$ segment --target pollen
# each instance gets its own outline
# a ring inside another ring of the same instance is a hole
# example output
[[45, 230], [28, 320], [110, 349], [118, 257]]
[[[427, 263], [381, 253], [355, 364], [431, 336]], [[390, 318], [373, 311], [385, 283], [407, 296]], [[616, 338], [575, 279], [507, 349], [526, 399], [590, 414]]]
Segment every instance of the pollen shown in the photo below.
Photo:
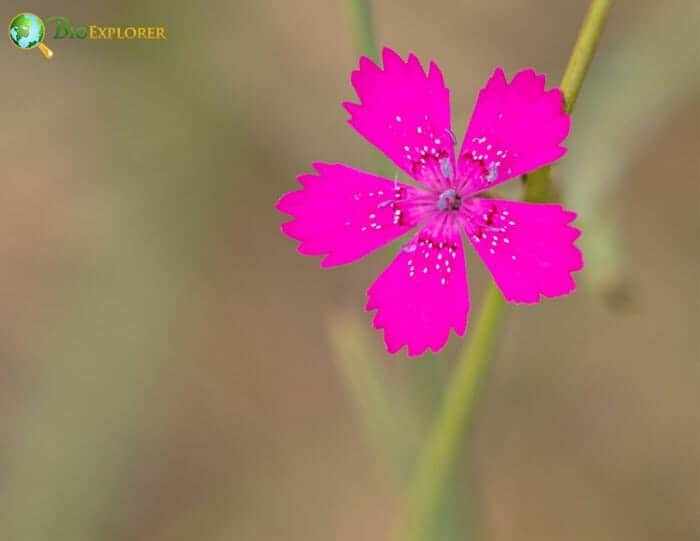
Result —
[[446, 211], [454, 211], [458, 210], [461, 206], [462, 200], [461, 196], [453, 189], [448, 189], [441, 193], [437, 201], [437, 206], [439, 210]]

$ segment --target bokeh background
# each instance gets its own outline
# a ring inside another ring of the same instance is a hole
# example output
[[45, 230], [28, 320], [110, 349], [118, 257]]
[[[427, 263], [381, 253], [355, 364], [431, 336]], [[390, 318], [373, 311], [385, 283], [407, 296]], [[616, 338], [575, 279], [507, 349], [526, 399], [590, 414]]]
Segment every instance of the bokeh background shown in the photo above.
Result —
[[[340, 102], [353, 97], [348, 76], [357, 61], [349, 2], [293, 1], [73, 0], [69, 2], [2, 2], [5, 20], [22, 11], [67, 16], [75, 23], [166, 25], [168, 42], [88, 42], [46, 39], [56, 57], [0, 46], [3, 178], [0, 202], [0, 538], [7, 541], [387, 540], [398, 524], [405, 483], [462, 344], [454, 337], [442, 354], [413, 360], [387, 356], [363, 309], [365, 289], [392, 256], [388, 248], [353, 266], [322, 272], [316, 259], [297, 256], [292, 241], [281, 237], [274, 202], [314, 160], [340, 161], [373, 171], [387, 166], [347, 124]], [[699, 207], [700, 133], [698, 5], [695, 1], [620, 0], [615, 7], [575, 112], [569, 154], [555, 169], [556, 185], [569, 206], [580, 212], [587, 266], [575, 295], [533, 307], [509, 307], [500, 342], [441, 515], [436, 539], [689, 541], [700, 538]], [[452, 90], [455, 133], [463, 131], [477, 92], [496, 64], [511, 72], [530, 65], [559, 81], [587, 5], [581, 0], [377, 1], [372, 4], [380, 43], [438, 61]], [[468, 253], [472, 298], [477, 307], [488, 277], [473, 253]]]

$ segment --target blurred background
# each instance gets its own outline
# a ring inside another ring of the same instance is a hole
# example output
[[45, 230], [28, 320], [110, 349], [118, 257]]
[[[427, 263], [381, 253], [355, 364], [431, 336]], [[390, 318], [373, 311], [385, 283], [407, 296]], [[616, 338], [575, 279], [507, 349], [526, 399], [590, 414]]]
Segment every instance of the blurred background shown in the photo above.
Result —
[[[56, 56], [48, 63], [37, 51], [19, 52], [6, 40], [0, 52], [6, 78], [0, 94], [4, 121], [0, 139], [5, 168], [0, 206], [0, 538], [7, 541], [383, 540], [396, 528], [407, 480], [462, 344], [454, 336], [443, 353], [414, 360], [387, 355], [363, 308], [365, 290], [394, 253], [387, 248], [350, 267], [321, 271], [317, 259], [298, 256], [293, 242], [281, 236], [274, 202], [314, 160], [345, 162], [370, 171], [386, 168], [374, 150], [347, 125], [341, 101], [353, 98], [348, 75], [357, 63], [349, 2], [281, 1], [76, 0], [69, 2], [2, 3], [5, 21], [22, 11], [69, 17], [75, 24], [168, 26], [167, 42], [99, 42], [46, 39]], [[699, 207], [700, 133], [698, 2], [621, 0], [615, 6], [575, 112], [569, 154], [554, 170], [557, 188], [570, 207], [579, 212], [587, 264], [576, 295], [530, 307], [510, 307], [434, 539], [655, 541], [700, 539]], [[478, 90], [497, 64], [509, 73], [531, 65], [556, 84], [563, 71], [588, 2], [551, 0], [373, 1], [379, 43], [438, 62], [451, 89], [455, 133], [462, 134]], [[472, 251], [468, 259], [473, 306], [478, 307], [488, 277]]]

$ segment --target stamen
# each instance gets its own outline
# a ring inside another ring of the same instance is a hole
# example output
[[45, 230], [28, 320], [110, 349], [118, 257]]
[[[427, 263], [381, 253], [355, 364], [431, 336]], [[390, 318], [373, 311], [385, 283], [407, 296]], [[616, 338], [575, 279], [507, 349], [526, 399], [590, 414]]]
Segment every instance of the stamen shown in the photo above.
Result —
[[460, 208], [462, 201], [461, 196], [453, 189], [448, 189], [441, 193], [438, 199], [437, 204], [438, 209], [445, 211], [446, 210], [452, 211], [457, 210]]
[[442, 158], [439, 163], [440, 163], [440, 168], [443, 176], [447, 179], [452, 179], [454, 175], [453, 167], [450, 158]]

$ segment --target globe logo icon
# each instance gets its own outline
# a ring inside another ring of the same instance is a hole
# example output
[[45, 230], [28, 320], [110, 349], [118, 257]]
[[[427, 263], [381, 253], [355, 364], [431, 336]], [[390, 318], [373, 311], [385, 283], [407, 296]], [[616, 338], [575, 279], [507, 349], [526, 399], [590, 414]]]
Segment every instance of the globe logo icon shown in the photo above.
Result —
[[33, 49], [38, 47], [48, 60], [53, 56], [53, 51], [42, 43], [45, 36], [45, 25], [41, 18], [34, 14], [30, 13], [20, 13], [13, 18], [10, 22], [9, 29], [9, 37], [13, 44], [20, 49], [27, 50]]

